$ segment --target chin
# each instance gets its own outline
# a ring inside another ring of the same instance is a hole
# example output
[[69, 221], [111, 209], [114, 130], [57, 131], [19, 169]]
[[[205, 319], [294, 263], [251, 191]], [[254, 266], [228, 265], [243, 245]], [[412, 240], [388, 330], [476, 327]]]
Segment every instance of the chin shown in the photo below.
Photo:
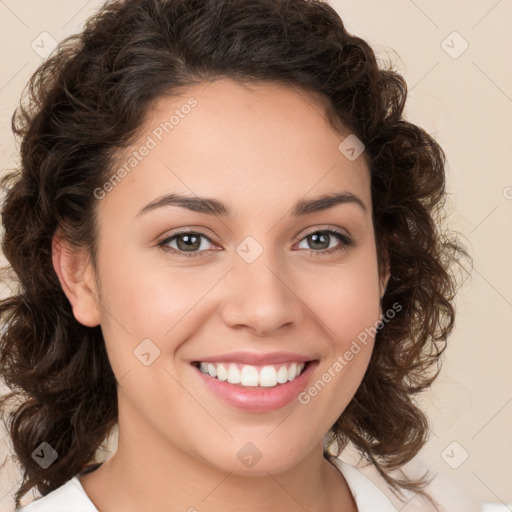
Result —
[[[261, 443], [255, 442], [256, 443], [247, 442], [243, 444], [237, 442], [232, 451], [228, 449], [220, 453], [209, 453], [207, 457], [203, 458], [210, 465], [221, 471], [241, 476], [249, 476], [253, 477], [264, 476], [268, 476], [268, 473], [275, 474], [286, 472], [298, 464], [307, 453], [301, 450], [297, 450], [298, 443], [294, 443], [294, 447], [286, 448], [281, 444], [280, 449], [273, 446], [273, 443], [269, 443], [262, 438]], [[266, 447], [261, 447], [264, 443]]]

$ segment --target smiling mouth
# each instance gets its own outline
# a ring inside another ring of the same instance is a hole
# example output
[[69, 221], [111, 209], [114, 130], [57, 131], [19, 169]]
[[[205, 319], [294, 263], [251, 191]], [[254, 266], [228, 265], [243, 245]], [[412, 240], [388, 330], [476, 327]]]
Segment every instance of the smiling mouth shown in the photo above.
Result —
[[299, 377], [307, 368], [311, 361], [303, 362], [295, 362], [257, 366], [253, 365], [233, 363], [221, 363], [195, 361], [191, 364], [199, 369], [204, 374], [221, 381], [224, 381], [239, 387], [251, 387], [270, 388], [282, 385], [292, 381]]

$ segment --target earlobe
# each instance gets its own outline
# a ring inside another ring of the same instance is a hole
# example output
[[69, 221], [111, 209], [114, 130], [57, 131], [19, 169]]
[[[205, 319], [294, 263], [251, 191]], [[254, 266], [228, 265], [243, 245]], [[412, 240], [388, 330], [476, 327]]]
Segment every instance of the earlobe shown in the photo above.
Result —
[[389, 258], [386, 254], [385, 270], [385, 274], [381, 276], [380, 281], [380, 295], [381, 301], [385, 294], [390, 277], [390, 267]]
[[72, 307], [74, 315], [77, 321], [86, 326], [92, 327], [97, 326], [100, 322], [98, 296], [96, 286], [94, 270], [88, 254], [86, 250], [80, 251], [71, 249], [68, 242], [64, 240], [59, 230], [57, 230], [52, 239], [52, 261], [54, 269], [57, 275], [63, 291], [67, 297]]
[[387, 287], [388, 282], [390, 277], [389, 270], [386, 275], [381, 279], [380, 292], [381, 301], [383, 297], [384, 297]]

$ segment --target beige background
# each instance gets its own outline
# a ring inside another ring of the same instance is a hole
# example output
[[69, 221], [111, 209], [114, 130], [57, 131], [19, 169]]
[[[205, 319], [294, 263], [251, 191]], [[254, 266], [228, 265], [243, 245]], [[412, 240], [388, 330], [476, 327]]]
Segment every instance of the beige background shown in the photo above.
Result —
[[[355, 1], [331, 0], [350, 31], [368, 40], [381, 59], [390, 60], [406, 76], [410, 92], [406, 111], [408, 119], [421, 125], [436, 137], [448, 155], [448, 188], [451, 195], [451, 225], [463, 234], [474, 259], [473, 277], [464, 285], [458, 297], [456, 326], [449, 344], [441, 377], [421, 399], [431, 418], [433, 430], [431, 441], [408, 469], [429, 468], [435, 477], [431, 490], [449, 512], [478, 510], [478, 503], [485, 501], [501, 503], [503, 511], [512, 510], [512, 381], [510, 367], [512, 352], [510, 321], [512, 314], [511, 228], [512, 220], [512, 67], [512, 0], [473, 1], [409, 0], [375, 0]], [[16, 150], [10, 128], [10, 118], [25, 84], [43, 58], [31, 47], [32, 43], [40, 54], [51, 45], [51, 37], [58, 41], [80, 30], [84, 21], [103, 2], [99, 0], [0, 0], [0, 158], [2, 171], [15, 165]], [[11, 498], [19, 473], [13, 465], [3, 468], [0, 479], [0, 512], [14, 510]], [[418, 499], [414, 499], [400, 509], [405, 512], [423, 510]], [[365, 471], [384, 491], [384, 485], [370, 468]], [[2, 454], [8, 450], [8, 443], [0, 436]], [[341, 457], [351, 462], [356, 460], [349, 452]]]

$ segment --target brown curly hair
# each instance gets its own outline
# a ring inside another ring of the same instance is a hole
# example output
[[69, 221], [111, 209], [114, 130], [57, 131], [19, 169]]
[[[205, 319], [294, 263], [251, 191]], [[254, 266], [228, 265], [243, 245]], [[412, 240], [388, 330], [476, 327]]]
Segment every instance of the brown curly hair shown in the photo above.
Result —
[[[1, 213], [4, 231], [2, 250], [17, 278], [17, 289], [1, 303], [0, 371], [11, 392], [0, 399], [4, 423], [11, 399], [20, 399], [7, 418], [15, 455], [25, 473], [15, 497], [16, 505], [33, 486], [43, 495], [66, 483], [89, 461], [117, 421], [116, 380], [109, 363], [100, 326], [90, 328], [77, 322], [52, 265], [52, 238], [58, 227], [71, 245], [89, 249], [94, 265], [97, 248], [94, 190], [109, 179], [117, 152], [132, 144], [154, 100], [206, 80], [227, 77], [244, 82], [268, 81], [300, 88], [325, 99], [326, 117], [334, 128], [345, 127], [363, 141], [371, 175], [373, 218], [379, 266], [384, 273], [385, 255], [389, 257], [391, 277], [381, 304], [384, 312], [399, 302], [402, 311], [377, 332], [374, 349], [362, 385], [328, 434], [339, 455], [349, 441], [371, 462], [394, 491], [406, 488], [423, 495], [424, 480], [396, 480], [386, 473], [410, 461], [428, 439], [429, 423], [413, 397], [431, 384], [439, 372], [428, 373], [439, 361], [454, 323], [454, 297], [458, 287], [452, 265], [468, 254], [453, 233], [441, 229], [445, 199], [445, 154], [427, 132], [402, 118], [407, 92], [406, 81], [391, 67], [381, 68], [369, 43], [348, 33], [335, 9], [320, 0], [122, 0], [108, 2], [86, 22], [83, 32], [64, 39], [32, 76], [11, 121], [14, 134], [21, 139], [19, 167], [2, 177], [5, 199]], [[57, 460], [44, 470], [32, 457], [32, 451], [45, 440], [60, 454]]]

